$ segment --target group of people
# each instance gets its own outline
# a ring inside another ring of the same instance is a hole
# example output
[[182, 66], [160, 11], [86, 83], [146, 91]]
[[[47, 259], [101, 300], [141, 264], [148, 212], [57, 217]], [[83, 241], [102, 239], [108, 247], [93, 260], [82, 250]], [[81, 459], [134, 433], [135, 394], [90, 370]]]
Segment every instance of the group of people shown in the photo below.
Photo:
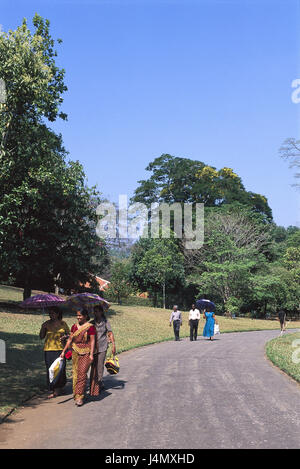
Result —
[[[103, 386], [102, 382], [105, 360], [109, 343], [112, 343], [112, 354], [115, 355], [116, 351], [115, 340], [110, 323], [106, 317], [102, 306], [98, 305], [93, 308], [94, 319], [91, 321], [87, 310], [83, 308], [77, 310], [77, 321], [70, 329], [62, 317], [62, 313], [58, 307], [48, 307], [49, 319], [41, 325], [40, 339], [44, 339], [44, 353], [47, 375], [47, 383], [50, 393], [48, 398], [54, 398], [60, 395], [66, 383], [66, 357], [71, 354], [72, 358], [73, 392], [74, 399], [76, 406], [82, 406], [84, 402], [89, 370], [89, 388], [90, 396], [98, 396]], [[189, 313], [190, 341], [197, 340], [198, 328], [200, 317], [200, 311], [193, 305]], [[203, 335], [213, 341], [214, 327], [217, 322], [214, 313], [204, 310], [203, 316], [206, 320]], [[175, 340], [179, 340], [179, 331], [182, 324], [182, 315], [175, 304], [170, 319], [170, 327], [173, 321]], [[50, 382], [49, 369], [58, 357], [63, 360], [63, 366], [55, 383]]]
[[[103, 384], [102, 382], [105, 360], [109, 343], [112, 343], [112, 354], [115, 355], [116, 351], [115, 340], [110, 323], [106, 317], [102, 306], [98, 305], [93, 308], [94, 319], [90, 321], [88, 310], [83, 308], [77, 310], [77, 323], [73, 324], [70, 330], [67, 324], [62, 318], [62, 313], [58, 307], [52, 307], [48, 309], [49, 319], [41, 325], [40, 338], [45, 339], [44, 346], [44, 354], [47, 373], [47, 382], [50, 393], [48, 397], [53, 398], [60, 394], [66, 383], [66, 356], [72, 354], [73, 393], [76, 406], [82, 406], [84, 402], [89, 369], [90, 369], [89, 388], [91, 396], [99, 396]], [[214, 312], [203, 309], [203, 318], [206, 320], [202, 335], [213, 341], [215, 333], [215, 325], [218, 324]], [[199, 321], [202, 315], [193, 303], [192, 308], [189, 312], [188, 322], [190, 329], [190, 341], [197, 341]], [[173, 322], [175, 341], [179, 340], [180, 327], [182, 323], [182, 315], [175, 304], [169, 320], [170, 328]], [[61, 358], [64, 362], [56, 384], [50, 383], [49, 372], [50, 367], [57, 358]], [[286, 314], [282, 309], [279, 313], [281, 329], [281, 335], [285, 328]]]
[[[195, 304], [192, 304], [192, 308], [189, 312], [189, 317], [188, 322], [190, 329], [190, 341], [197, 341], [198, 329], [199, 321], [201, 317], [201, 313], [195, 306]], [[203, 317], [206, 321], [203, 331], [203, 336], [208, 338], [213, 341], [214, 335], [215, 324], [219, 324], [218, 323], [215, 317], [215, 313], [204, 309], [203, 312]], [[174, 304], [170, 317], [169, 325], [171, 326], [173, 321], [173, 326], [175, 338], [175, 342], [176, 341], [180, 340], [179, 337], [180, 326], [182, 325], [182, 313], [178, 310], [178, 306]]]
[[[94, 319], [90, 322], [89, 312], [83, 308], [77, 310], [77, 323], [73, 324], [70, 330], [67, 324], [62, 318], [62, 312], [56, 307], [49, 308], [49, 320], [42, 324], [40, 332], [40, 338], [45, 340], [44, 347], [45, 361], [47, 373], [47, 382], [50, 393], [48, 397], [53, 398], [59, 395], [66, 383], [66, 355], [72, 355], [73, 393], [75, 404], [81, 407], [84, 403], [89, 368], [90, 370], [89, 385], [90, 395], [95, 397], [99, 395], [102, 387], [103, 387], [102, 380], [106, 355], [109, 343], [112, 343], [112, 354], [115, 355], [116, 351], [115, 341], [111, 326], [105, 315], [101, 304], [93, 307]], [[63, 359], [63, 365], [58, 379], [54, 384], [50, 383], [49, 370], [52, 364], [57, 358]]]

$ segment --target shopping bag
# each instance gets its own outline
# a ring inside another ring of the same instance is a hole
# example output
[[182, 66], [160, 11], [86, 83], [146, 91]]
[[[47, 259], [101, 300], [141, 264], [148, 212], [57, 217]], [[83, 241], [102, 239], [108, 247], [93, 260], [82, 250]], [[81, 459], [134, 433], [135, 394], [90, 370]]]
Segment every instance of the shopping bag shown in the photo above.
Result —
[[119, 361], [117, 356], [115, 356], [111, 355], [105, 362], [105, 366], [109, 374], [113, 375], [118, 373], [120, 369]]
[[220, 331], [219, 326], [220, 325], [216, 324], [214, 326], [214, 335], [220, 334]]
[[49, 378], [50, 384], [54, 384], [58, 381], [60, 374], [63, 370], [65, 365], [64, 361], [62, 358], [58, 357], [52, 364], [49, 369]]

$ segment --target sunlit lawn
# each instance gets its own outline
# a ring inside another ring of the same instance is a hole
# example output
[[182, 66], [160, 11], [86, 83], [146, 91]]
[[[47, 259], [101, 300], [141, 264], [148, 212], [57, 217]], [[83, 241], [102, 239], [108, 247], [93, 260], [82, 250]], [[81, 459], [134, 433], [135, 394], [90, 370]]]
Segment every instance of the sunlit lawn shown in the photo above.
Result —
[[[6, 342], [6, 364], [0, 364], [0, 417], [6, 414], [22, 402], [36, 393], [45, 390], [45, 367], [43, 353], [43, 344], [38, 337], [41, 325], [48, 317], [40, 312], [26, 312], [15, 308], [0, 307], [0, 338]], [[108, 317], [111, 322], [115, 337], [118, 353], [143, 345], [174, 339], [173, 328], [169, 326], [170, 311], [168, 310], [137, 306], [122, 306], [113, 304], [108, 313]], [[277, 321], [254, 320], [243, 318], [231, 319], [223, 317], [218, 317], [221, 332], [245, 331], [269, 329], [280, 329]], [[181, 338], [189, 335], [188, 318], [188, 312], [183, 312], [183, 323], [180, 333]], [[0, 287], [0, 292], [6, 300], [16, 301], [16, 296], [21, 292], [11, 291], [9, 297], [5, 295], [5, 291]], [[70, 313], [63, 318], [71, 326], [75, 321], [75, 315]], [[199, 326], [199, 335], [201, 335], [205, 320], [201, 319]], [[300, 327], [300, 322], [289, 323], [289, 328]], [[68, 373], [70, 377], [71, 365], [68, 362]]]
[[6, 302], [12, 301], [16, 302], [17, 301], [22, 301], [23, 297], [22, 293], [23, 291], [22, 289], [13, 287], [5, 286], [0, 285], [0, 301], [8, 301]]
[[277, 366], [296, 380], [300, 383], [300, 332], [296, 332], [298, 333], [284, 335], [270, 341], [266, 344], [266, 351], [267, 355], [272, 362]]

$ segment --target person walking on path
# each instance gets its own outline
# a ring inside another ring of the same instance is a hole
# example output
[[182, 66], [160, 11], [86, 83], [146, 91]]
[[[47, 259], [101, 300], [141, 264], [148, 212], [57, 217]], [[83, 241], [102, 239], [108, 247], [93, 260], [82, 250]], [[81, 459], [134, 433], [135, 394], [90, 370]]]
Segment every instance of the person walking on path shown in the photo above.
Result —
[[196, 310], [195, 304], [192, 304], [192, 308], [189, 313], [189, 323], [188, 321], [190, 328], [190, 341], [197, 340], [198, 324], [199, 324], [200, 316], [200, 312], [197, 308]]
[[94, 353], [94, 358], [93, 362], [91, 366], [90, 379], [90, 396], [98, 396], [100, 392], [103, 387], [102, 380], [104, 369], [104, 364], [109, 343], [112, 343], [112, 354], [115, 355], [116, 351], [114, 335], [111, 327], [110, 323], [105, 316], [102, 305], [98, 305], [94, 307], [94, 320], [90, 322], [96, 328], [96, 345]]
[[40, 332], [40, 339], [45, 339], [44, 348], [44, 354], [47, 376], [47, 386], [51, 394], [47, 397], [50, 399], [58, 396], [61, 392], [66, 383], [66, 363], [64, 359], [63, 368], [60, 373], [58, 380], [55, 384], [50, 384], [49, 377], [49, 368], [56, 359], [60, 357], [63, 349], [63, 345], [61, 341], [62, 337], [69, 334], [70, 332], [68, 325], [62, 319], [62, 312], [56, 307], [49, 307], [48, 311], [50, 319], [42, 324]]
[[179, 341], [180, 340], [179, 337], [180, 326], [182, 325], [182, 317], [181, 313], [178, 309], [178, 306], [176, 305], [173, 306], [173, 311], [171, 312], [170, 321], [170, 328], [173, 320], [173, 326], [175, 338], [175, 341]]
[[205, 337], [209, 337], [209, 340], [213, 340], [214, 332], [214, 327], [215, 323], [218, 324], [215, 318], [215, 313], [213, 312], [207, 312], [205, 309], [204, 311], [203, 318], [207, 320], [206, 321], [203, 331], [203, 336]]
[[74, 324], [71, 329], [71, 335], [60, 357], [64, 358], [66, 350], [72, 346], [73, 378], [73, 393], [76, 406], [82, 406], [85, 398], [85, 390], [87, 379], [87, 373], [93, 360], [96, 340], [95, 341], [96, 329], [89, 321], [88, 311], [84, 310], [77, 312], [77, 324]]
[[286, 322], [286, 313], [282, 308], [278, 313], [278, 317], [280, 324], [281, 331], [280, 335], [282, 335], [285, 330]]

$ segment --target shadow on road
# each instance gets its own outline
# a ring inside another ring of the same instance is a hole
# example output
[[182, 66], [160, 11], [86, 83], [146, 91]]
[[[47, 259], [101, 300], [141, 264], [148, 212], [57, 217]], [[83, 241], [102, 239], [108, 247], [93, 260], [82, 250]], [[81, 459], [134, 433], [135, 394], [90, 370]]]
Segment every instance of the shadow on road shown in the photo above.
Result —
[[101, 391], [99, 396], [88, 396], [87, 399], [86, 404], [93, 402], [101, 401], [112, 394], [112, 393], [108, 391], [112, 389], [123, 390], [125, 387], [126, 381], [113, 378], [109, 376], [103, 379], [104, 388]]

